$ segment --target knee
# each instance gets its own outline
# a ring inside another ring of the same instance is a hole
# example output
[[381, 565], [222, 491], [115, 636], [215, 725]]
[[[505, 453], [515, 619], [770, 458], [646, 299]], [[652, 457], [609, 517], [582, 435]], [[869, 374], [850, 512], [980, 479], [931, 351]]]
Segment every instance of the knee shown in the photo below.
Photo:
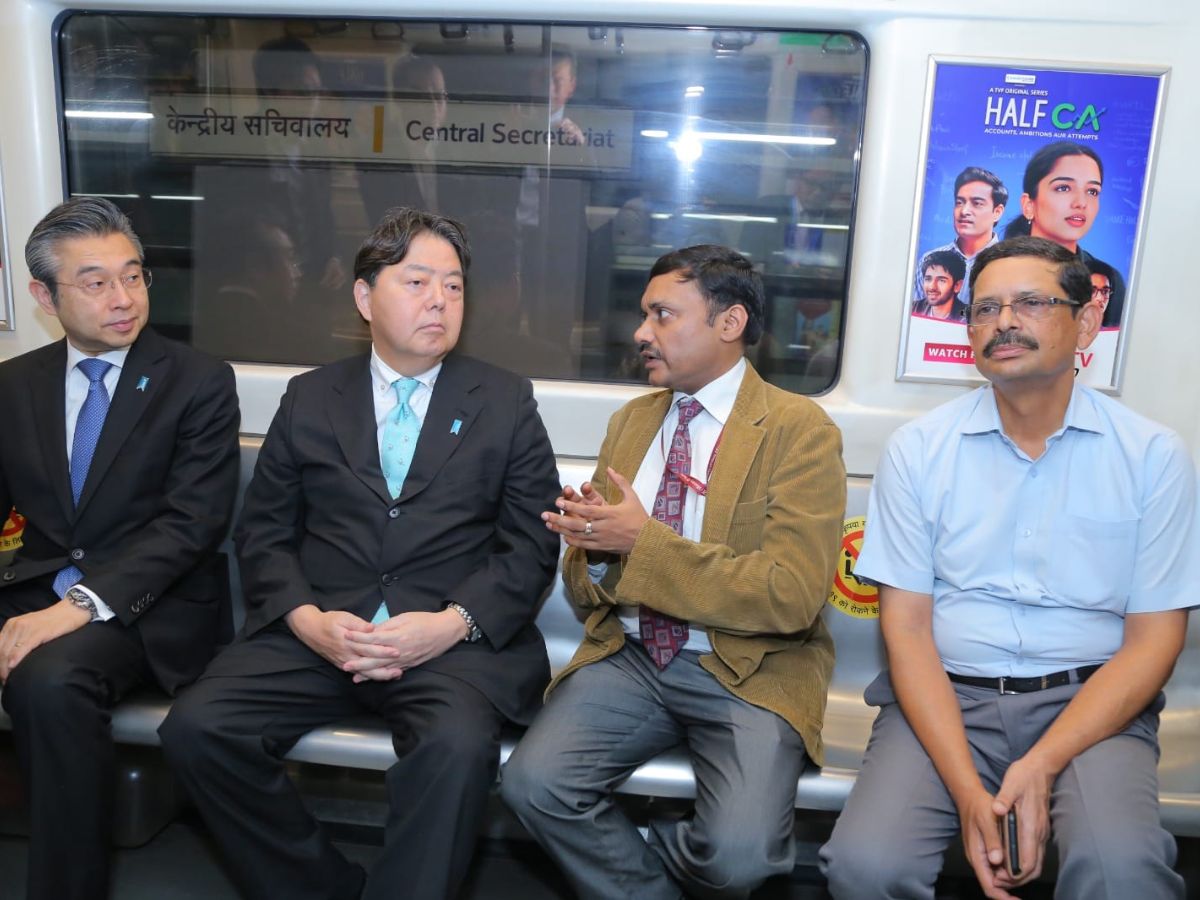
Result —
[[539, 752], [538, 747], [523, 740], [516, 748], [503, 768], [500, 783], [500, 792], [507, 805], [522, 819], [539, 814], [553, 814], [566, 811], [572, 806], [569, 800], [570, 792], [561, 787], [555, 773], [555, 767]]
[[831, 839], [819, 850], [820, 870], [827, 880], [829, 894], [837, 900], [903, 896], [931, 896], [938, 872], [922, 873], [916, 865], [916, 857], [897, 851], [898, 842], [885, 840], [869, 841], [845, 828], [835, 827]]
[[1183, 880], [1173, 869], [1176, 853], [1175, 840], [1163, 829], [1155, 825], [1133, 834], [1101, 836], [1092, 835], [1091, 839], [1071, 841], [1068, 845], [1060, 845], [1061, 863], [1058, 875], [1058, 895], [1067, 898], [1120, 898], [1133, 896], [1182, 897], [1184, 893]]
[[176, 768], [191, 769], [204, 759], [216, 736], [215, 718], [206, 712], [204, 705], [189, 699], [192, 695], [185, 692], [173, 704], [165, 720], [160, 724], [158, 732], [164, 753]]
[[90, 689], [88, 681], [62, 659], [34, 651], [12, 670], [3, 690], [3, 706], [18, 727], [26, 727], [38, 720], [60, 722], [65, 716], [75, 719], [89, 708], [97, 709], [99, 705], [99, 685], [94, 683]]
[[675, 826], [680, 839], [689, 846], [684, 854], [690, 873], [696, 880], [724, 896], [746, 897], [769, 877], [791, 871], [795, 859], [791, 833], [781, 834], [772, 833], [756, 824], [738, 824], [721, 822], [702, 836], [696, 832], [694, 823]]

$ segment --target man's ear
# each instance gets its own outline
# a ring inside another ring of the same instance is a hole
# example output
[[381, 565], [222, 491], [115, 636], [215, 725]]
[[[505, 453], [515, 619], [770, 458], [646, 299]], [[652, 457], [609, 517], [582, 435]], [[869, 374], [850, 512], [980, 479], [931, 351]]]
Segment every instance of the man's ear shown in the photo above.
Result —
[[29, 281], [29, 291], [41, 309], [48, 315], [57, 317], [57, 305], [49, 287], [41, 281], [35, 280]]
[[1091, 345], [1097, 335], [1101, 325], [1103, 314], [1098, 305], [1095, 301], [1089, 301], [1081, 307], [1077, 315], [1077, 349], [1082, 350]]
[[724, 310], [718, 315], [717, 324], [720, 339], [725, 342], [732, 342], [741, 340], [748, 322], [748, 312], [742, 304], [736, 304]]
[[355, 281], [353, 286], [353, 290], [356, 307], [365, 321], [369, 322], [372, 320], [371, 301], [371, 289], [365, 280], [360, 278]]

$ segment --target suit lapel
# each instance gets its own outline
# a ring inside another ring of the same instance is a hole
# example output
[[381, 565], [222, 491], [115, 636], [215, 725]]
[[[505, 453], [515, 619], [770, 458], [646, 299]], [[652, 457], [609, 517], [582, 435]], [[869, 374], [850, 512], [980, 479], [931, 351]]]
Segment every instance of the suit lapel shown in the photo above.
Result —
[[66, 448], [65, 411], [66, 343], [64, 339], [51, 346], [30, 384], [30, 397], [41, 454], [66, 520], [73, 520], [75, 513], [71, 490]]
[[381, 469], [370, 368], [370, 356], [364, 355], [347, 367], [346, 377], [332, 386], [329, 405], [329, 416], [333, 431], [351, 472], [390, 506], [392, 499]]
[[[672, 402], [673, 393], [667, 390], [655, 395], [653, 403], [633, 411], [621, 431], [621, 437], [613, 451], [610, 466], [633, 484], [643, 460], [660, 428]], [[606, 499], [612, 504], [620, 501], [620, 491], [610, 481]]]
[[75, 514], [80, 514], [101, 482], [140, 419], [170, 378], [171, 362], [160, 339], [153, 331], [145, 329], [131, 348], [123, 366], [111, 401]]
[[452, 355], [447, 357], [438, 376], [410, 467], [398, 502], [406, 502], [423, 491], [464, 441], [479, 415], [483, 402], [479, 379], [472, 374], [469, 365]]
[[767, 414], [766, 391], [763, 382], [754, 369], [748, 364], [733, 407], [725, 425], [707, 493], [701, 541], [724, 543], [728, 536], [733, 514], [747, 476], [765, 436], [765, 430], [760, 424]]

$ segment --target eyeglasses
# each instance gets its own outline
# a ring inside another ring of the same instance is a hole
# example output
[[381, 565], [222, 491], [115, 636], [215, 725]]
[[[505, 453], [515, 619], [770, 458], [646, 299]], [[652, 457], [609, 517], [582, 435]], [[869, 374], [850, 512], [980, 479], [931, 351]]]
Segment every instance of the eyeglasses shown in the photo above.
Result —
[[152, 271], [146, 267], [138, 270], [128, 272], [117, 277], [108, 279], [95, 275], [89, 275], [76, 282], [55, 282], [56, 285], [74, 287], [89, 297], [98, 298], [106, 295], [117, 287], [118, 282], [128, 293], [136, 293], [144, 291], [152, 285]]
[[1054, 307], [1059, 306], [1072, 307], [1082, 305], [1073, 300], [1035, 295], [1019, 296], [1007, 304], [992, 300], [985, 300], [969, 305], [967, 309], [967, 324], [976, 326], [992, 324], [997, 321], [1003, 308], [1007, 307], [1012, 310], [1013, 315], [1025, 321], [1037, 321], [1046, 319]]
[[1098, 294], [1104, 297], [1111, 297], [1113, 291], [1112, 287], [1093, 287], [1092, 292], [1093, 296]]

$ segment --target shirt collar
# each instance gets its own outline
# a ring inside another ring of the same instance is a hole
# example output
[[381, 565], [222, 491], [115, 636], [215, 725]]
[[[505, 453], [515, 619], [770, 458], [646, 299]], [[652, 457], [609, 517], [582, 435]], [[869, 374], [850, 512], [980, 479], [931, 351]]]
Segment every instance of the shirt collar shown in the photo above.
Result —
[[[731, 412], [746, 369], [746, 357], [741, 357], [727, 372], [707, 384], [692, 395], [701, 405], [719, 424], [724, 425]], [[673, 404], [690, 395], [677, 391], [673, 395]]]
[[120, 371], [123, 366], [129, 353], [130, 347], [107, 351], [94, 357], [84, 353], [74, 346], [68, 338], [67, 343], [67, 356], [66, 365], [68, 374], [77, 366], [80, 361], [91, 358], [96, 358], [107, 362]]
[[[374, 345], [372, 344], [370, 364], [372, 379], [375, 388], [380, 392], [391, 390], [391, 385], [396, 381], [404, 377], [386, 364], [378, 354]], [[444, 362], [440, 361], [429, 369], [412, 377], [413, 377], [431, 392]]]
[[[1051, 438], [1069, 429], [1101, 433], [1105, 433], [1104, 424], [1097, 410], [1094, 402], [1082, 385], [1074, 384], [1062, 427]], [[995, 431], [1004, 434], [996, 403], [993, 386], [989, 384], [981, 388], [978, 393], [978, 401], [964, 421], [960, 431], [964, 434], [981, 434]]]

